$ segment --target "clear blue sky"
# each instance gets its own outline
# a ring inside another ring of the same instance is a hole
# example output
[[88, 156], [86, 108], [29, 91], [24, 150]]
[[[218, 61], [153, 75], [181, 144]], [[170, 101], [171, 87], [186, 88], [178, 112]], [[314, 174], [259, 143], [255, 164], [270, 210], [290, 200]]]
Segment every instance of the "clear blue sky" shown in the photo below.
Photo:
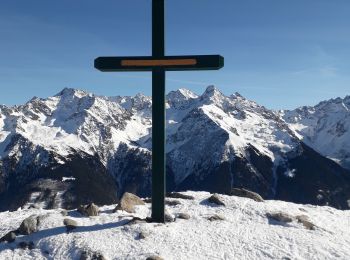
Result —
[[[167, 91], [184, 87], [199, 93], [203, 92], [207, 85], [214, 84], [226, 94], [237, 92], [270, 108], [293, 108], [306, 104], [312, 105], [322, 100], [339, 96], [350, 95], [350, 1], [346, 0], [185, 0], [167, 0], [166, 27], [166, 51], [168, 55], [195, 54], [222, 54], [225, 58], [225, 68], [220, 71], [198, 72], [177, 72], [167, 73]], [[151, 55], [151, 0], [105, 0], [101, 1], [83, 0], [62, 0], [58, 1], [36, 0], [0, 0], [0, 103], [10, 105], [23, 103], [33, 96], [45, 97], [55, 94], [65, 87], [78, 88], [104, 95], [131, 95], [141, 92], [147, 94], [151, 93], [151, 78], [149, 73], [104, 73], [96, 71], [93, 67], [93, 58], [100, 56]]]

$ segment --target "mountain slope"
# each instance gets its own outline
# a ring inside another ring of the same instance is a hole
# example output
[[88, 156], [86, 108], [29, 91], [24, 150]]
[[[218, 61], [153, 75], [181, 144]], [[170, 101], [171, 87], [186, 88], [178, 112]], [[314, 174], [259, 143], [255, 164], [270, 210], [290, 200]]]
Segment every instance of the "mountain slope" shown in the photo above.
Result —
[[[133, 97], [103, 97], [72, 89], [65, 89], [55, 96], [44, 99], [34, 98], [22, 106], [8, 107], [0, 106], [0, 210], [15, 209], [29, 202], [33, 204], [42, 203], [47, 209], [59, 205], [69, 208], [77, 207], [81, 203], [89, 202], [98, 197], [95, 202], [101, 204], [110, 204], [117, 200], [120, 195], [128, 191], [144, 196], [149, 196], [151, 191], [151, 113], [152, 105], [151, 98], [140, 94]], [[321, 155], [300, 140], [300, 134], [290, 127], [279, 114], [246, 99], [237, 93], [227, 97], [213, 86], [209, 86], [202, 95], [197, 95], [188, 90], [182, 89], [170, 92], [167, 97], [167, 190], [203, 190], [222, 193], [229, 193], [233, 187], [244, 187], [257, 192], [265, 198], [272, 198], [303, 203], [323, 205], [331, 205], [338, 208], [349, 208], [348, 201], [350, 197], [350, 173], [331, 160]], [[31, 188], [39, 181], [45, 183], [55, 183], [54, 187], [41, 184], [40, 190]], [[106, 188], [102, 196], [100, 190], [101, 186]]]

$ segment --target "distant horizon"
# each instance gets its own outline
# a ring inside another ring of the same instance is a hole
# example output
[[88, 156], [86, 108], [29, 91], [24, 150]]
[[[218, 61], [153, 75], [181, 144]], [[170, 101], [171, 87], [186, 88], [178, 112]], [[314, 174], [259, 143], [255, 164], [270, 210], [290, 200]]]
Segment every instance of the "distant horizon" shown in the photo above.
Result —
[[[184, 88], [201, 94], [208, 85], [214, 85], [225, 94], [238, 92], [243, 96], [271, 109], [292, 109], [305, 105], [314, 105], [321, 101], [350, 94], [350, 36], [348, 32], [350, 24], [350, 2], [344, 0], [332, 1], [324, 0], [312, 1], [296, 0], [291, 2], [271, 0], [262, 1], [258, 0], [221, 0], [220, 3], [210, 0], [179, 0], [166, 2], [166, 55], [219, 54], [225, 57], [225, 66], [221, 71], [191, 72], [167, 72], [167, 91]], [[33, 96], [46, 97], [51, 96], [66, 87], [79, 89], [105, 96], [126, 95], [132, 96], [139, 92], [147, 95], [151, 95], [151, 73], [102, 73], [93, 68], [93, 60], [99, 56], [127, 56], [151, 54], [151, 0], [107, 1], [99, 2], [88, 0], [50, 2], [43, 0], [33, 2], [5, 0], [0, 2], [0, 31], [2, 38], [0, 45], [0, 103], [8, 105], [23, 104]]]

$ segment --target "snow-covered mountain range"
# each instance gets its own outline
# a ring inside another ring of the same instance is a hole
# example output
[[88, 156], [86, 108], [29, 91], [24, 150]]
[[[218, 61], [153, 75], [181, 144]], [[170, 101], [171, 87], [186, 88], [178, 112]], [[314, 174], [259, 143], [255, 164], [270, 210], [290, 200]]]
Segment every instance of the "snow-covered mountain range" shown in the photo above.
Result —
[[[333, 206], [339, 208], [349, 208], [350, 184], [349, 160], [350, 150], [350, 126], [349, 119], [350, 97], [326, 101], [314, 107], [305, 107], [290, 111], [273, 111], [243, 97], [237, 93], [226, 97], [215, 87], [209, 86], [201, 96], [184, 89], [170, 92], [167, 96], [167, 190], [203, 190], [228, 194], [233, 187], [244, 187], [257, 192], [266, 198]], [[149, 196], [151, 187], [151, 113], [152, 105], [151, 98], [140, 94], [133, 97], [103, 97], [73, 89], [65, 89], [56, 95], [46, 99], [34, 98], [22, 106], [7, 107], [0, 105], [0, 209], [14, 209], [25, 204], [43, 203], [47, 208], [58, 207], [75, 207], [80, 204], [92, 201], [102, 204], [110, 204], [116, 202], [121, 194], [128, 191], [144, 196]]]
[[291, 111], [280, 111], [281, 117], [289, 124], [290, 128], [294, 130], [297, 136], [301, 138], [305, 143], [320, 153], [332, 159], [350, 170], [350, 96], [347, 96], [343, 99], [339, 98], [324, 101], [313, 107], [308, 106], [304, 106]]

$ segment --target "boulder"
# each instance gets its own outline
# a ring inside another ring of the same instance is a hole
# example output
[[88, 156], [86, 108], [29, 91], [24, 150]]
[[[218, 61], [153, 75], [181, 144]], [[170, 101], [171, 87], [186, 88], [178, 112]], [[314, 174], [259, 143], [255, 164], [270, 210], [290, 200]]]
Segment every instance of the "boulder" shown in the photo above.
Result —
[[88, 217], [89, 216], [98, 216], [99, 214], [99, 207], [93, 203], [88, 204], [85, 208], [85, 211]]
[[65, 218], [63, 222], [66, 227], [68, 232], [72, 230], [77, 228], [78, 226], [78, 225], [77, 221], [73, 220], [74, 219]]
[[230, 195], [241, 197], [249, 198], [257, 202], [263, 202], [264, 200], [259, 194], [248, 190], [243, 188], [233, 188], [231, 191]]
[[25, 219], [24, 219], [20, 226], [18, 230], [19, 234], [26, 235], [32, 234], [33, 233], [37, 231], [38, 225], [38, 217], [33, 215], [29, 217]]
[[218, 194], [213, 194], [212, 196], [208, 198], [208, 201], [211, 203], [213, 203], [217, 205], [225, 206], [225, 204], [219, 196]]
[[85, 205], [80, 205], [77, 210], [80, 213], [85, 216], [91, 217], [92, 216], [98, 216], [99, 214], [99, 207], [93, 203], [90, 203], [90, 204], [83, 206]]
[[106, 259], [103, 255], [102, 253], [89, 251], [90, 250], [86, 250], [81, 253], [80, 260], [106, 260]]
[[158, 256], [150, 256], [145, 259], [147, 260], [164, 260], [162, 257]]
[[298, 215], [300, 216], [296, 216], [297, 221], [300, 223], [302, 223], [305, 228], [311, 230], [315, 230], [316, 226], [311, 222], [309, 220], [308, 216], [304, 215]]
[[177, 217], [180, 219], [185, 219], [186, 220], [190, 219], [190, 215], [186, 213], [179, 213]]
[[145, 239], [148, 235], [148, 233], [144, 231], [141, 231], [139, 234], [138, 238], [141, 239]]
[[165, 222], [174, 222], [175, 221], [175, 217], [172, 215], [166, 212], [164, 216], [165, 220]]
[[131, 193], [125, 192], [122, 197], [119, 203], [113, 212], [115, 212], [118, 210], [123, 210], [130, 213], [135, 213], [135, 206], [138, 205], [145, 205], [145, 202], [143, 201], [137, 196]]
[[167, 192], [166, 197], [173, 198], [181, 199], [190, 200], [194, 200], [195, 198], [193, 196], [182, 194], [178, 192], [170, 192], [172, 193], [168, 193]]
[[181, 202], [177, 200], [165, 200], [165, 204], [169, 206], [172, 206], [181, 205]]
[[276, 221], [287, 223], [291, 222], [293, 221], [293, 217], [288, 214], [282, 212], [278, 212], [276, 213], [267, 213], [266, 215], [267, 217]]
[[0, 239], [0, 243], [3, 242], [11, 243], [15, 241], [16, 237], [16, 233], [13, 231], [11, 231], [1, 238]]
[[218, 221], [225, 220], [225, 218], [223, 216], [215, 214], [216, 215], [211, 216], [207, 218], [209, 221]]

